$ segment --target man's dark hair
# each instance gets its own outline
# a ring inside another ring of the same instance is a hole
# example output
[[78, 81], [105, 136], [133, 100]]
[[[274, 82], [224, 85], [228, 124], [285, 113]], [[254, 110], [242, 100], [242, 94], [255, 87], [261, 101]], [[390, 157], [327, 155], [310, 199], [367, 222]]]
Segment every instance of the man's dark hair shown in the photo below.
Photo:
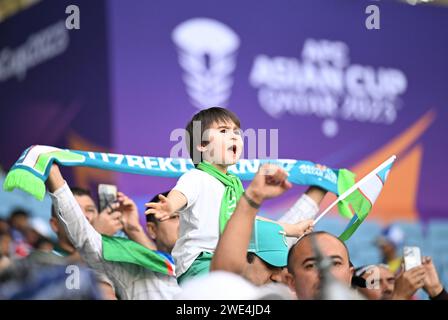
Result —
[[[155, 215], [153, 214], [147, 214], [146, 217], [146, 221], [148, 222], [152, 222], [156, 224], [157, 226], [158, 221], [155, 217]], [[158, 196], [159, 194], [155, 195], [149, 202], [156, 202], [156, 203], [160, 201]], [[167, 192], [160, 193], [164, 196], [167, 197], [170, 191], [166, 191]], [[147, 210], [146, 206], [145, 208], [145, 212]]]
[[[240, 129], [240, 121], [238, 117], [231, 111], [227, 109], [219, 107], [213, 107], [206, 109], [202, 110], [196, 114], [195, 114], [186, 127], [186, 135], [185, 139], [190, 156], [194, 164], [197, 165], [202, 159], [202, 153], [197, 150], [196, 146], [199, 142], [205, 146], [208, 142], [206, 141], [202, 141], [202, 137], [204, 132], [212, 126], [214, 122], [227, 122], [232, 121]], [[199, 133], [194, 130], [194, 123], [199, 121], [200, 125], [200, 137], [196, 137], [193, 135]]]
[[312, 232], [307, 234], [298, 240], [290, 249], [288, 253], [288, 272], [293, 273], [292, 263], [292, 258], [295, 249], [298, 245], [300, 243], [305, 239], [311, 236], [315, 236], [322, 235], [324, 234], [329, 235], [338, 240], [344, 247], [347, 253], [348, 261], [350, 265], [351, 263], [350, 257], [348, 249], [346, 245], [342, 240], [330, 233], [323, 231], [315, 231], [317, 232]]
[[11, 212], [9, 219], [10, 219], [21, 216], [29, 218], [28, 217], [30, 216], [28, 212], [23, 209], [15, 209], [15, 210]]
[[252, 264], [254, 260], [255, 256], [257, 256], [269, 269], [273, 270], [281, 268], [283, 268], [284, 267], [279, 267], [272, 265], [265, 261], [255, 253], [253, 252], [247, 252], [246, 259], [249, 264]]
[[22, 217], [29, 218], [30, 216], [28, 212], [23, 209], [19, 208], [13, 210], [8, 218], [8, 223], [11, 227], [13, 225], [13, 221], [17, 218]]
[[79, 187], [74, 186], [76, 187], [71, 187], [70, 189], [73, 195], [78, 196], [88, 196], [92, 198], [91, 192], [89, 190]]
[[39, 236], [39, 237], [35, 243], [34, 242], [34, 247], [35, 249], [39, 249], [43, 247], [46, 244], [51, 244], [53, 247], [54, 245], [53, 241], [52, 241], [48, 238], [44, 236]]
[[[352, 278], [351, 284], [352, 288], [357, 288], [357, 287], [361, 288], [365, 288], [367, 287], [367, 283], [363, 276], [366, 272], [368, 270], [367, 266], [362, 266], [355, 269], [354, 270], [354, 274]], [[354, 267], [352, 263], [349, 264], [351, 265], [349, 266]]]
[[[70, 189], [73, 195], [78, 196], [88, 196], [92, 198], [91, 192], [89, 190], [79, 187], [71, 187]], [[54, 203], [52, 203], [51, 210], [51, 217], [56, 218], [57, 216], [57, 212]]]

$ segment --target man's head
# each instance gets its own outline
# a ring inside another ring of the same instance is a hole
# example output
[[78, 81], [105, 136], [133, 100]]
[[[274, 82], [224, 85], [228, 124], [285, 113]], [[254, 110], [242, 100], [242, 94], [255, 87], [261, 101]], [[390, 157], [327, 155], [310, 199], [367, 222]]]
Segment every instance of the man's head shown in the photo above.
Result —
[[379, 265], [371, 265], [359, 268], [356, 271], [356, 275], [364, 279], [366, 283], [366, 288], [357, 288], [367, 299], [372, 300], [391, 300], [395, 285], [395, 277], [387, 265], [381, 264]]
[[[160, 221], [156, 219], [154, 214], [146, 214], [147, 226], [148, 235], [155, 241], [158, 250], [169, 253], [171, 252], [178, 238], [179, 222], [179, 215], [177, 214], [173, 216], [168, 220]], [[160, 201], [157, 194], [150, 202], [158, 202]], [[162, 193], [166, 198], [169, 192], [169, 191]]]
[[243, 147], [243, 141], [240, 130], [240, 121], [234, 113], [224, 108], [218, 107], [207, 108], [194, 115], [190, 122], [186, 125], [186, 139], [187, 147], [194, 164], [196, 165], [203, 160], [216, 164], [223, 165], [231, 165], [236, 163], [239, 159], [241, 155]]
[[396, 257], [396, 253], [403, 243], [404, 239], [404, 233], [400, 227], [396, 225], [390, 225], [382, 230], [381, 235], [377, 238], [376, 243], [380, 250], [382, 254], [384, 262], [388, 262]]
[[287, 272], [286, 267], [282, 267], [274, 266], [268, 263], [262, 259], [254, 253], [248, 251], [247, 256], [247, 260], [248, 264], [243, 275], [245, 278], [255, 285], [259, 286], [273, 282], [278, 283], [282, 283], [287, 284], [286, 276]]
[[82, 210], [88, 221], [92, 224], [92, 222], [98, 215], [98, 210], [96, 205], [91, 195], [90, 191], [82, 188], [76, 187], [72, 187], [71, 190], [76, 200], [80, 206]]
[[278, 224], [274, 222], [256, 219], [254, 223], [254, 226], [247, 254], [247, 260], [248, 264], [243, 275], [255, 285], [261, 285], [273, 282], [282, 282], [286, 284], [286, 280], [285, 276], [287, 272], [286, 267], [287, 263], [288, 247], [283, 228]]
[[353, 271], [353, 267], [350, 266], [350, 260], [347, 248], [341, 240], [331, 234], [324, 232], [314, 232], [306, 235], [301, 239], [290, 249], [288, 257], [288, 284], [292, 290], [295, 290], [298, 299], [303, 300], [316, 299], [320, 297], [321, 281], [317, 267], [317, 260], [315, 251], [313, 247], [312, 237], [314, 237], [315, 242], [324, 258], [330, 258], [332, 263], [330, 271], [334, 278], [350, 287]]
[[15, 209], [11, 214], [9, 218], [9, 223], [13, 228], [18, 230], [21, 231], [25, 231], [29, 226], [29, 214], [25, 211], [21, 209]]

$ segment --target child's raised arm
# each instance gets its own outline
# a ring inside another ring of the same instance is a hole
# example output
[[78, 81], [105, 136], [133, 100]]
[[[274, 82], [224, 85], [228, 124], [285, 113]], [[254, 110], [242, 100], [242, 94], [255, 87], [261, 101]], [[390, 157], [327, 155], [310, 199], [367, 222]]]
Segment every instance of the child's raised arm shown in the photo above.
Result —
[[314, 220], [312, 219], [307, 219], [294, 224], [276, 221], [264, 217], [258, 216], [257, 215], [257, 219], [268, 221], [279, 224], [284, 229], [285, 233], [285, 236], [298, 238], [302, 236], [306, 233], [309, 233], [313, 231], [313, 224]]
[[278, 222], [277, 223], [281, 225], [285, 231], [286, 236], [290, 237], [294, 237], [298, 238], [302, 236], [306, 233], [309, 233], [313, 231], [313, 224], [314, 220], [312, 219], [307, 219], [300, 222], [293, 224]]
[[145, 214], [154, 214], [156, 218], [162, 221], [169, 219], [173, 214], [183, 208], [187, 203], [187, 198], [180, 192], [176, 190], [171, 190], [167, 197], [166, 197], [159, 193], [160, 202], [155, 202], [145, 203], [145, 206], [149, 208], [149, 209], [145, 211]]

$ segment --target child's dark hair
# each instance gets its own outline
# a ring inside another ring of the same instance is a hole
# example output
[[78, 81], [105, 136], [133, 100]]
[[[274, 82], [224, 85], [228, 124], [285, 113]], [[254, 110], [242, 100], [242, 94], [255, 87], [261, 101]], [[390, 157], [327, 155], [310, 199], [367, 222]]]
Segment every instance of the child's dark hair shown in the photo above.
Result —
[[[203, 133], [212, 126], [214, 122], [227, 122], [231, 121], [239, 128], [241, 127], [239, 118], [231, 111], [227, 109], [220, 107], [214, 107], [202, 110], [196, 114], [195, 114], [186, 127], [186, 132], [187, 136], [185, 138], [187, 146], [188, 151], [192, 160], [195, 165], [199, 164], [202, 160], [202, 153], [197, 150], [196, 147], [199, 143], [206, 145], [207, 142], [202, 140]], [[200, 123], [200, 137], [194, 136], [195, 133], [197, 135], [199, 132], [195, 130], [195, 122]]]
[[[157, 226], [158, 221], [155, 217], [155, 215], [153, 214], [147, 214], [146, 217], [146, 221], [148, 222], [152, 222], [156, 224]], [[160, 201], [160, 200], [158, 196], [159, 194], [158, 194], [152, 198], [149, 202], [154, 202], [156, 203]], [[166, 191], [167, 192], [160, 193], [164, 196], [167, 197], [170, 191]], [[147, 209], [146, 207], [145, 210]]]

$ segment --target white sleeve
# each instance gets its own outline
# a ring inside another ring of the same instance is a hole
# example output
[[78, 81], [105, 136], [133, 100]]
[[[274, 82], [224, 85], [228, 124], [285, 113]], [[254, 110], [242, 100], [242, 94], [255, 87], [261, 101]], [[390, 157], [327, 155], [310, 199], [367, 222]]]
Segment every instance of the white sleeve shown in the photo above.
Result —
[[315, 201], [311, 199], [307, 194], [303, 194], [296, 202], [278, 221], [293, 224], [308, 219], [314, 219], [319, 211], [319, 208]]
[[[294, 224], [307, 219], [314, 219], [319, 211], [319, 208], [315, 201], [311, 199], [308, 195], [304, 194], [296, 201], [296, 203], [277, 221], [287, 223]], [[291, 237], [287, 237], [288, 248], [291, 248], [296, 242], [297, 238]]]
[[180, 177], [176, 185], [173, 189], [178, 191], [182, 193], [187, 199], [187, 203], [185, 207], [179, 211], [184, 211], [189, 208], [195, 203], [198, 198], [200, 191], [200, 186], [202, 185], [200, 173], [193, 169], [187, 172]]
[[87, 261], [95, 260], [96, 261], [102, 260], [102, 240], [101, 236], [88, 221], [68, 186], [66, 182], [64, 185], [53, 193], [50, 193], [53, 203], [57, 211], [57, 218], [63, 225], [69, 239], [73, 245], [79, 252], [82, 258]]
[[104, 272], [94, 269], [93, 268], [93, 272], [99, 282], [102, 282], [106, 283], [111, 286], [114, 292], [116, 292], [115, 287], [113, 282]]

